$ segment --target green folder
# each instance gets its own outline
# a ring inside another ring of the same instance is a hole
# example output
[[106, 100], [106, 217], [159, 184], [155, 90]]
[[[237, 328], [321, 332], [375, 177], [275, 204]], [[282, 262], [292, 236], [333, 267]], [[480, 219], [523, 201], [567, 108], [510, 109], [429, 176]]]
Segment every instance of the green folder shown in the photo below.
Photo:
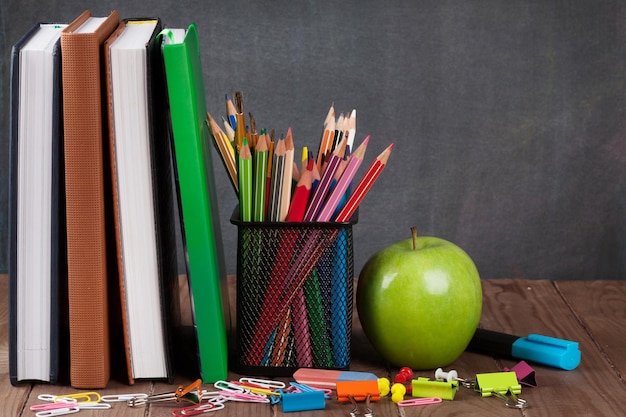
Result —
[[195, 25], [193, 22], [181, 36], [180, 30], [166, 29], [162, 32], [162, 46], [169, 102], [177, 177], [177, 185], [187, 271], [192, 301], [194, 322], [197, 337], [200, 374], [204, 383], [210, 383], [227, 378], [228, 369], [227, 306], [228, 300], [225, 267], [218, 212], [216, 191], [211, 153], [211, 141], [206, 120], [206, 107], [199, 42]]

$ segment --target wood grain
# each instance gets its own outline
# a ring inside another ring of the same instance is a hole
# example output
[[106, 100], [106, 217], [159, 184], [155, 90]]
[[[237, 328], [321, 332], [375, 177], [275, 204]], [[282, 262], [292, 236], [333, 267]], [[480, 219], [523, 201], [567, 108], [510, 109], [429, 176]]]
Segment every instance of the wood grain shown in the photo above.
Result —
[[[483, 280], [484, 297], [481, 327], [521, 336], [537, 333], [577, 341], [582, 353], [582, 363], [574, 371], [565, 371], [531, 363], [535, 370], [538, 388], [523, 387], [522, 396], [530, 405], [526, 410], [508, 409], [501, 400], [492, 397], [484, 398], [472, 390], [460, 387], [454, 400], [430, 406], [399, 408], [386, 397], [371, 405], [377, 415], [409, 417], [420, 416], [520, 416], [527, 417], [563, 415], [572, 416], [623, 416], [622, 398], [626, 395], [624, 376], [626, 368], [626, 349], [622, 343], [626, 338], [626, 281], [538, 281], [518, 279], [502, 280]], [[38, 384], [25, 384], [14, 387], [9, 383], [7, 355], [7, 278], [0, 275], [0, 290], [3, 295], [0, 305], [0, 401], [4, 402], [0, 410], [0, 416], [32, 416], [28, 407], [39, 402], [36, 396], [42, 393], [58, 394], [78, 391], [67, 387]], [[363, 332], [355, 309], [353, 317], [353, 335], [351, 341], [351, 369], [372, 372], [381, 377], [392, 378], [398, 370], [387, 365], [370, 344]], [[455, 369], [462, 378], [472, 378], [476, 373], [497, 372], [518, 362], [514, 359], [493, 357], [466, 351], [445, 370]], [[149, 394], [171, 392], [180, 384], [188, 384], [192, 378], [179, 375], [171, 386], [161, 382], [139, 381], [132, 386], [115, 378], [101, 394], [144, 392]], [[105, 414], [112, 417], [132, 416], [169, 417], [175, 404], [165, 404], [134, 408], [118, 403]], [[227, 409], [215, 415], [232, 415], [256, 417], [283, 415], [280, 405], [227, 403]], [[295, 417], [314, 416], [347, 416], [352, 410], [352, 405], [328, 399], [326, 410], [290, 414]], [[181, 279], [181, 315], [183, 323], [191, 323], [188, 290]], [[235, 281], [230, 279], [230, 306], [234, 313], [236, 298], [234, 293]], [[81, 411], [81, 417], [103, 416], [103, 411]], [[415, 376], [434, 377], [433, 370], [415, 371]], [[241, 376], [231, 372], [228, 379], [236, 379]]]

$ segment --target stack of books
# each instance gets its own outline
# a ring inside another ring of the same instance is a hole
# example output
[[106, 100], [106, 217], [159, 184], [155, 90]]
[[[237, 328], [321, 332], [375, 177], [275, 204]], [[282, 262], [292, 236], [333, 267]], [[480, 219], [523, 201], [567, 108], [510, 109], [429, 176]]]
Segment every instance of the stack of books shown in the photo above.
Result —
[[174, 379], [174, 340], [179, 329], [179, 278], [177, 268], [176, 228], [180, 226], [190, 291], [199, 375], [205, 383], [227, 378], [228, 297], [214, 181], [198, 35], [194, 23], [183, 29], [166, 28], [158, 17], [121, 19], [117, 10], [104, 17], [94, 17], [88, 9], [70, 23], [37, 23], [12, 48], [10, 169], [9, 346], [10, 379], [13, 384], [28, 381], [64, 382], [65, 374], [74, 388], [105, 388], [112, 374], [112, 352], [120, 334], [125, 352], [125, 368], [130, 384], [136, 379]]

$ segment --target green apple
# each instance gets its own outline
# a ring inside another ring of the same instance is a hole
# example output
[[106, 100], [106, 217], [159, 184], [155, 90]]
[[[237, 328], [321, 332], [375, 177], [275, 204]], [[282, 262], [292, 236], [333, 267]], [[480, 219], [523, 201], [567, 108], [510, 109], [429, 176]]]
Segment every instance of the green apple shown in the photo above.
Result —
[[413, 238], [398, 242], [374, 254], [365, 264], [359, 276], [356, 294], [357, 312], [366, 336], [381, 356], [395, 366], [423, 370], [447, 366], [459, 357], [469, 343], [479, 323], [482, 307], [482, 286], [475, 264], [465, 251], [451, 242], [435, 237], [417, 236], [416, 228], [412, 228]]

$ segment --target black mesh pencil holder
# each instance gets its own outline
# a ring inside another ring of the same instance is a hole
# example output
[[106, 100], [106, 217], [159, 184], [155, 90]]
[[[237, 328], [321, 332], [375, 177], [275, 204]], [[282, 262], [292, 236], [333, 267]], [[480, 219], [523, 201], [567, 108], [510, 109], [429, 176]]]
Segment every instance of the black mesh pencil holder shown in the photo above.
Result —
[[329, 369], [347, 369], [349, 365], [352, 322], [354, 265], [352, 225], [356, 223], [357, 215], [346, 223], [241, 222], [236, 207], [230, 222], [238, 227], [237, 274], [236, 356], [234, 365], [239, 373], [252, 375], [291, 376], [296, 369], [309, 367]]

